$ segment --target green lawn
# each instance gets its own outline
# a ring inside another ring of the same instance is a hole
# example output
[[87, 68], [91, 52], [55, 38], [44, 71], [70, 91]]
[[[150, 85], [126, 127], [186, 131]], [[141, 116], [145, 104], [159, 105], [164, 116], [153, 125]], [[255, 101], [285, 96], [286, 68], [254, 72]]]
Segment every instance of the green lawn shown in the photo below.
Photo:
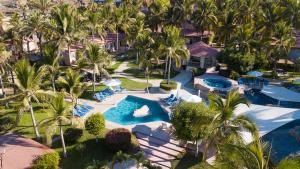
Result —
[[[145, 75], [143, 70], [139, 69], [138, 65], [133, 62], [129, 62], [127, 66], [129, 67], [128, 69], [124, 70], [124, 73], [126, 73], [136, 78], [145, 79]], [[164, 79], [163, 70], [161, 69], [156, 69], [158, 70], [154, 72], [150, 75], [149, 79]], [[175, 77], [179, 72], [175, 71], [172, 71], [171, 74], [171, 78]]]
[[116, 69], [118, 69], [118, 67], [124, 62], [120, 61], [116, 61], [115, 63], [108, 68], [107, 67], [107, 71], [111, 74], [113, 74]]
[[[138, 90], [143, 90], [147, 87], [147, 83], [138, 82], [122, 77], [116, 77], [122, 82], [121, 86], [127, 90], [131, 91]], [[89, 100], [93, 100], [93, 86], [89, 86], [82, 94], [80, 98], [89, 99]], [[96, 86], [96, 91], [103, 90], [108, 87], [102, 84], [100, 84]]]

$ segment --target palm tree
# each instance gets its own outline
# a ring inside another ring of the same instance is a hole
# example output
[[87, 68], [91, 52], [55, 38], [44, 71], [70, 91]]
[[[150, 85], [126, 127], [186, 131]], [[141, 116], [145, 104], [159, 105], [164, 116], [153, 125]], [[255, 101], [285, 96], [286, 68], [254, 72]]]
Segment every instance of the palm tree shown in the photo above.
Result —
[[51, 0], [30, 0], [28, 3], [28, 5], [30, 8], [37, 9], [44, 15], [46, 15], [50, 10], [53, 6], [54, 5]]
[[112, 164], [112, 168], [114, 168], [114, 167], [118, 162], [120, 165], [120, 169], [126, 168], [126, 165], [124, 168], [124, 162], [127, 162], [130, 158], [131, 157], [127, 154], [126, 154], [121, 151], [117, 152], [113, 157], [112, 162], [111, 166]]
[[0, 44], [0, 83], [1, 89], [3, 93], [4, 99], [6, 96], [6, 92], [5, 94], [4, 87], [3, 78], [2, 78], [6, 73], [7, 66], [8, 68], [9, 66], [9, 61], [11, 54], [10, 52], [6, 51], [5, 46], [5, 44], [1, 43]]
[[89, 66], [93, 71], [93, 90], [94, 94], [96, 89], [95, 87], [96, 79], [96, 74], [104, 74], [105, 76], [109, 76], [109, 74], [105, 69], [105, 67], [109, 65], [111, 60], [111, 56], [102, 48], [99, 45], [92, 43], [88, 45], [86, 52], [86, 60]]
[[205, 32], [203, 31], [208, 31], [212, 30], [213, 26], [216, 26], [217, 24], [217, 18], [215, 12], [216, 14], [216, 7], [213, 1], [214, 0], [206, 0], [202, 1], [197, 1], [197, 10], [193, 13], [192, 20], [197, 30], [203, 34]]
[[144, 68], [145, 74], [146, 79], [147, 77], [147, 91], [149, 94], [149, 78], [150, 74], [153, 69], [153, 64], [155, 63], [159, 63], [159, 57], [156, 52], [158, 50], [158, 46], [151, 34], [152, 33], [150, 29], [145, 29], [141, 34], [141, 35], [137, 37], [137, 43], [135, 46], [135, 51], [137, 54], [140, 53], [140, 57], [138, 61], [140, 67]]
[[107, 23], [105, 22], [106, 18], [103, 18], [98, 11], [94, 12], [94, 11], [87, 10], [85, 14], [86, 17], [85, 24], [86, 29], [91, 33], [93, 41], [96, 35], [100, 36], [101, 40], [102, 38], [103, 40], [106, 35], [107, 34], [105, 28]]
[[224, 13], [219, 14], [218, 17], [218, 24], [216, 28], [217, 36], [218, 40], [225, 45], [223, 46], [225, 47], [229, 44], [234, 32], [235, 32], [237, 25], [237, 15], [236, 11], [232, 9], [227, 9], [229, 10], [225, 10]]
[[144, 153], [140, 152], [138, 153], [133, 155], [132, 158], [134, 158], [136, 162], [136, 168], [139, 169], [140, 168], [142, 163], [146, 160]]
[[52, 97], [46, 99], [47, 101], [46, 111], [51, 114], [53, 115], [53, 117], [45, 119], [45, 120], [40, 122], [42, 126], [47, 126], [47, 130], [46, 135], [47, 133], [48, 142], [51, 142], [52, 135], [56, 133], [57, 127], [59, 127], [60, 134], [62, 147], [63, 147], [63, 153], [64, 157], [67, 157], [66, 147], [65, 144], [63, 132], [63, 126], [67, 124], [70, 124], [71, 120], [69, 119], [69, 115], [72, 109], [71, 104], [70, 104], [65, 101], [65, 97], [63, 93], [58, 93], [56, 96]]
[[167, 81], [169, 85], [170, 81], [170, 76], [171, 72], [172, 60], [174, 60], [176, 64], [176, 67], [180, 67], [183, 59], [188, 59], [189, 57], [189, 52], [186, 47], [184, 39], [180, 37], [180, 30], [176, 27], [172, 26], [168, 26], [164, 28], [163, 40], [160, 46], [161, 53], [165, 56], [165, 62], [167, 66], [168, 64], [168, 76]]
[[61, 59], [61, 56], [58, 55], [58, 49], [56, 45], [51, 43], [45, 46], [44, 52], [43, 63], [45, 68], [48, 72], [48, 73], [51, 77], [51, 81], [53, 90], [54, 92], [56, 91], [55, 80], [59, 70], [59, 63]]
[[65, 91], [71, 98], [71, 99], [73, 106], [77, 105], [77, 100], [79, 96], [80, 96], [86, 87], [85, 84], [81, 83], [81, 77], [79, 73], [75, 71], [74, 71], [70, 68], [68, 68], [65, 73], [65, 76], [61, 76], [57, 79], [57, 83], [61, 86], [62, 86]]
[[213, 145], [218, 146], [216, 145], [227, 143], [244, 143], [240, 132], [242, 129], [251, 133], [255, 137], [257, 137], [257, 129], [254, 123], [250, 119], [245, 116], [241, 115], [234, 117], [234, 112], [239, 104], [244, 104], [249, 105], [248, 101], [239, 94], [238, 91], [230, 91], [226, 97], [224, 101], [221, 96], [214, 93], [212, 93], [208, 96], [210, 103], [210, 109], [218, 113], [214, 116], [214, 120], [211, 123], [211, 133], [206, 144], [203, 158], [206, 159], [206, 154], [207, 148]]
[[41, 138], [40, 137], [36, 122], [32, 105], [32, 102], [39, 102], [38, 98], [47, 94], [47, 95], [52, 94], [48, 92], [40, 89], [40, 84], [42, 83], [42, 79], [44, 75], [45, 74], [43, 69], [40, 69], [36, 72], [35, 67], [31, 66], [28, 61], [27, 61], [23, 59], [23, 60], [18, 61], [14, 67], [15, 68], [16, 78], [15, 86], [16, 86], [19, 92], [15, 95], [3, 99], [3, 101], [12, 100], [20, 100], [21, 105], [22, 103], [22, 108], [20, 108], [16, 118], [17, 118], [17, 124], [18, 124], [20, 120], [20, 116], [22, 112], [29, 109], [34, 130], [37, 139]]
[[67, 46], [69, 57], [71, 52], [70, 45], [74, 42], [76, 38], [80, 38], [81, 33], [79, 29], [80, 24], [79, 23], [80, 19], [76, 12], [77, 12], [76, 9], [75, 9], [67, 4], [63, 4], [55, 7], [54, 7], [51, 17], [52, 15], [52, 21], [54, 21], [49, 23], [53, 23], [49, 25], [49, 26], [56, 35], [54, 40], [58, 45], [60, 50], [61, 49], [62, 49]]
[[40, 52], [40, 56], [43, 56], [42, 41], [44, 33], [45, 28], [46, 30], [46, 26], [45, 19], [46, 19], [40, 12], [34, 11], [30, 14], [30, 15], [28, 19], [27, 19], [25, 23], [24, 30], [23, 30], [25, 35], [29, 38], [33, 38], [34, 35], [36, 35], [38, 39], [38, 44]]

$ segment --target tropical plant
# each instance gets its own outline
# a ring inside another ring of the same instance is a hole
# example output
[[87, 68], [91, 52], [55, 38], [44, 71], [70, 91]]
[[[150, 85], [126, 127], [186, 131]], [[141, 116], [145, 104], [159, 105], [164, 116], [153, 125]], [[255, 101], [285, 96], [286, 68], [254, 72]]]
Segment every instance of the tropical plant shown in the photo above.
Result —
[[3, 93], [4, 99], [6, 96], [6, 94], [4, 88], [3, 78], [6, 73], [7, 68], [10, 67], [9, 62], [10, 56], [11, 58], [11, 53], [6, 50], [5, 47], [6, 47], [5, 44], [1, 43], [0, 44], [0, 86]]
[[48, 153], [45, 154], [37, 158], [32, 166], [32, 169], [47, 169], [45, 168], [57, 169], [59, 168], [59, 164], [60, 158], [59, 154], [55, 151], [54, 152]]
[[74, 71], [70, 68], [68, 68], [65, 73], [65, 76], [61, 76], [57, 79], [57, 83], [62, 87], [63, 87], [66, 93], [71, 97], [72, 103], [74, 106], [77, 105], [77, 100], [78, 98], [82, 93], [86, 87], [86, 85], [80, 81], [81, 79], [81, 77], [79, 73], [75, 71]]
[[56, 131], [59, 126], [60, 138], [63, 149], [63, 153], [64, 157], [67, 157], [67, 155], [64, 137], [63, 130], [63, 126], [71, 123], [70, 116], [69, 116], [72, 109], [72, 105], [69, 103], [65, 101], [65, 95], [62, 93], [57, 93], [56, 95], [48, 98], [46, 98], [46, 107], [45, 111], [53, 116], [42, 121], [40, 122], [41, 126], [47, 126], [47, 130], [46, 132], [47, 138], [47, 142], [51, 144], [52, 138], [52, 137], [56, 132]]
[[165, 26], [163, 33], [162, 42], [159, 48], [160, 48], [162, 55], [165, 56], [165, 62], [167, 66], [168, 64], [168, 75], [167, 80], [169, 84], [170, 80], [170, 76], [171, 72], [172, 60], [176, 61], [175, 62], [176, 67], [180, 67], [182, 60], [190, 58], [189, 57], [189, 52], [186, 48], [184, 39], [180, 37], [180, 31], [177, 27], [171, 26], [167, 26], [166, 28]]
[[85, 19], [86, 17], [85, 23], [86, 24], [84, 24], [87, 30], [91, 33], [93, 41], [95, 39], [95, 35], [98, 35], [103, 40], [107, 33], [105, 27], [106, 29], [106, 23], [107, 25], [106, 18], [103, 18], [100, 14], [100, 12], [96, 11], [97, 12], [93, 11], [87, 10], [85, 14]]
[[121, 151], [117, 152], [113, 157], [111, 166], [112, 166], [113, 169], [118, 162], [120, 166], [120, 169], [125, 169], [127, 168], [126, 164], [124, 167], [124, 162], [126, 162], [131, 159], [129, 155], [125, 153], [124, 153]]
[[96, 74], [102, 74], [106, 76], [107, 77], [109, 77], [109, 74], [105, 69], [107, 65], [108, 67], [111, 61], [111, 56], [102, 48], [97, 44], [92, 43], [90, 44], [89, 44], [86, 50], [86, 59], [89, 69], [90, 67], [93, 71], [93, 91], [95, 94], [96, 86], [95, 88], [96, 78]]
[[54, 5], [51, 0], [29, 0], [28, 5], [30, 8], [39, 10], [43, 15], [46, 15], [50, 10], [51, 8], [52, 10], [53, 5]]
[[104, 133], [105, 129], [105, 120], [102, 114], [96, 113], [98, 114], [94, 114], [90, 116], [89, 116], [85, 122], [85, 129], [91, 134], [96, 136], [96, 143], [98, 139], [98, 136], [102, 135]]
[[19, 100], [21, 104], [21, 106], [19, 109], [16, 119], [17, 124], [19, 123], [21, 116], [21, 114], [25, 111], [29, 109], [33, 126], [37, 139], [39, 139], [40, 135], [38, 130], [33, 108], [32, 103], [35, 102], [39, 102], [39, 97], [52, 94], [48, 92], [40, 89], [40, 85], [42, 82], [44, 74], [45, 74], [43, 69], [40, 69], [36, 72], [35, 67], [31, 66], [28, 61], [27, 61], [23, 59], [23, 60], [18, 61], [14, 67], [16, 69], [14, 69], [16, 76], [16, 80], [15, 85], [19, 92], [16, 94], [6, 98], [2, 99], [3, 101], [12, 100]]
[[51, 43], [50, 43], [46, 45], [44, 49], [43, 59], [42, 63], [45, 64], [42, 66], [44, 66], [47, 72], [51, 77], [52, 88], [55, 93], [56, 90], [55, 82], [56, 78], [57, 74], [58, 76], [60, 65], [59, 67], [59, 63], [62, 58], [62, 57], [58, 55], [58, 49], [56, 45]]

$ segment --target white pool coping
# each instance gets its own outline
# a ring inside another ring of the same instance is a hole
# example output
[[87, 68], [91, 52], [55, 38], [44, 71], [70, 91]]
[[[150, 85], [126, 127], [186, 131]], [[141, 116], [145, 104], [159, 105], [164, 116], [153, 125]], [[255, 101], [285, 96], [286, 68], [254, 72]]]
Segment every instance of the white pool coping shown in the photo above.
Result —
[[[231, 79], [221, 76], [214, 74], [203, 74], [205, 75], [195, 77], [194, 80], [194, 85], [198, 84], [210, 90], [211, 91], [217, 90], [226, 91], [230, 90], [238, 85], [239, 84], [235, 81]], [[214, 87], [207, 85], [204, 81], [204, 79], [209, 79], [207, 78], [214, 79], [220, 79], [228, 81], [231, 83], [231, 86], [227, 88], [222, 88]]]

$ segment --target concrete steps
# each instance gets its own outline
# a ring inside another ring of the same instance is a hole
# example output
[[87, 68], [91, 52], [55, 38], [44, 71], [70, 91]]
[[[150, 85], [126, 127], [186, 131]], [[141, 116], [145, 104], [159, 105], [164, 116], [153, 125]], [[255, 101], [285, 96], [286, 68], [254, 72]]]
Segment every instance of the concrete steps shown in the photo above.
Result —
[[145, 153], [146, 157], [150, 160], [152, 164], [162, 167], [163, 169], [167, 169], [171, 168], [171, 161], [177, 158], [177, 156], [181, 153], [185, 151], [185, 148], [179, 145], [180, 144], [176, 141], [171, 139], [169, 140], [164, 140], [160, 138], [157, 136], [151, 136], [141, 132], [134, 132], [139, 142], [141, 150]]

